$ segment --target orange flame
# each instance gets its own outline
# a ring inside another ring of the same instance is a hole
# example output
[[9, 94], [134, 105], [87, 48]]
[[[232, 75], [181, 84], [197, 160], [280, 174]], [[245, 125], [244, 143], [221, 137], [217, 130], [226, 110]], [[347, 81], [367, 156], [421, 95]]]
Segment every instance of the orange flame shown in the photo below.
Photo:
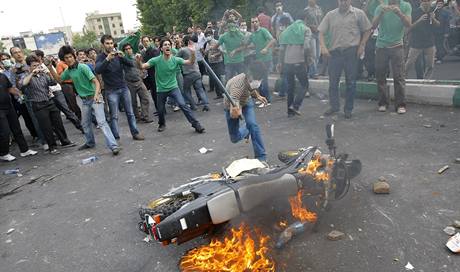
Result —
[[257, 238], [258, 246], [252, 237], [248, 227], [242, 224], [238, 229], [232, 228], [230, 234], [221, 241], [214, 239], [209, 244], [190, 250], [186, 255], [182, 257], [179, 268], [183, 271], [275, 271], [275, 262], [266, 256], [268, 251], [267, 244], [270, 237], [257, 234]]
[[289, 201], [291, 206], [291, 210], [293, 217], [300, 220], [302, 222], [307, 222], [305, 221], [312, 222], [316, 222], [317, 218], [317, 214], [308, 210], [307, 209], [303, 207], [302, 201], [302, 197], [303, 193], [300, 189], [297, 194], [297, 196], [291, 197], [289, 197]]
[[[308, 164], [307, 166], [298, 170], [299, 174], [307, 174], [313, 176], [314, 180], [318, 182], [322, 181], [326, 181], [330, 179], [329, 173], [325, 170], [317, 170], [323, 166], [321, 159], [321, 156], [315, 156]], [[333, 160], [329, 160], [327, 164], [328, 167], [331, 167], [333, 164]]]

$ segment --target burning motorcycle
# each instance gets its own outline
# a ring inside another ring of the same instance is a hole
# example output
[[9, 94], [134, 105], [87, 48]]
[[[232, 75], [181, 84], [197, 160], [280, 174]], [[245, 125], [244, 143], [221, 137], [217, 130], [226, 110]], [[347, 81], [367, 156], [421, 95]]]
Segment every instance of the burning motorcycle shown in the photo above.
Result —
[[336, 154], [336, 149], [334, 135], [334, 125], [327, 125], [326, 129], [327, 137], [326, 142], [330, 154], [323, 154], [319, 147], [313, 146], [293, 151], [280, 152], [278, 158], [283, 162], [284, 166], [272, 168], [263, 167], [255, 170], [247, 171], [235, 176], [228, 173], [229, 168], [223, 169], [221, 173], [214, 173], [193, 179], [188, 183], [172, 190], [140, 209], [139, 214], [142, 220], [139, 224], [139, 229], [164, 245], [172, 243], [180, 244], [210, 232], [219, 226], [239, 216], [274, 198], [291, 197], [315, 196], [320, 200], [316, 202], [317, 208], [322, 210], [326, 209], [332, 200], [338, 200], [345, 196], [350, 186], [350, 181], [361, 172], [361, 161], [348, 159], [348, 154]]

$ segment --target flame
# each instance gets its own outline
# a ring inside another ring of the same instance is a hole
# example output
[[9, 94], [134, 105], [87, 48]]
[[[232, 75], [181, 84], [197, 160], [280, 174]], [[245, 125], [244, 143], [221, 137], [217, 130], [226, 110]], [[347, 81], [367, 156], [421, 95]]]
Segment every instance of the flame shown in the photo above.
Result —
[[291, 206], [291, 210], [293, 217], [300, 220], [302, 222], [307, 222], [305, 221], [312, 222], [316, 222], [317, 218], [317, 214], [308, 210], [307, 209], [303, 207], [302, 200], [303, 191], [299, 190], [297, 194], [297, 196], [291, 197], [289, 197], [289, 201]]
[[238, 229], [231, 228], [231, 233], [221, 241], [214, 239], [209, 244], [190, 250], [186, 255], [182, 257], [179, 268], [183, 271], [275, 271], [275, 262], [266, 256], [268, 251], [267, 244], [270, 238], [261, 234], [257, 234], [257, 240], [256, 241], [251, 237], [251, 233], [246, 225], [242, 224]]
[[[302, 174], [306, 175], [305, 174], [313, 176], [314, 180], [318, 182], [325, 181], [329, 181], [330, 177], [329, 173], [324, 169], [318, 170], [318, 169], [323, 167], [324, 166], [321, 160], [321, 156], [316, 156], [312, 158], [312, 159], [308, 164], [307, 166], [302, 168], [298, 170], [298, 173]], [[327, 168], [332, 168], [334, 161], [330, 158], [327, 163]]]

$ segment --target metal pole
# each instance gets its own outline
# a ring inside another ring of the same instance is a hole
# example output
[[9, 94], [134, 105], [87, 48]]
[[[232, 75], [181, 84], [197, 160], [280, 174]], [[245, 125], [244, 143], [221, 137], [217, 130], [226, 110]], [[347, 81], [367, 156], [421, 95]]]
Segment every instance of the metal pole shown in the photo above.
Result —
[[206, 60], [203, 60], [203, 62], [206, 68], [210, 75], [217, 83], [219, 87], [223, 93], [229, 101], [232, 106], [235, 107], [236, 105], [235, 101], [233, 99], [230, 95], [226, 88], [215, 73]]

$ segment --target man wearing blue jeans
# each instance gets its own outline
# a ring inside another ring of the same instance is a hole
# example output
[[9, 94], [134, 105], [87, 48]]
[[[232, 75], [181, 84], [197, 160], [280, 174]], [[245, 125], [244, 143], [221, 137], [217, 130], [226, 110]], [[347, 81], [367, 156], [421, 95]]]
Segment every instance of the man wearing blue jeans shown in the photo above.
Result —
[[[351, 0], [338, 0], [339, 7], [327, 13], [318, 28], [319, 32], [321, 51], [322, 55], [329, 58], [329, 96], [330, 108], [323, 114], [329, 116], [336, 113], [340, 110], [339, 91], [339, 87], [340, 77], [344, 69], [345, 72], [346, 88], [346, 92], [344, 112], [346, 119], [350, 119], [352, 114], [356, 85], [357, 65], [359, 57], [363, 55], [366, 43], [370, 34], [371, 24], [364, 11], [351, 6]], [[331, 46], [329, 50], [326, 46], [325, 37], [326, 33], [330, 33], [331, 39]]]
[[87, 65], [78, 63], [73, 48], [69, 46], [62, 46], [59, 51], [59, 58], [67, 64], [68, 68], [59, 77], [51, 64], [49, 68], [52, 74], [55, 79], [60, 82], [71, 79], [75, 87], [76, 91], [82, 100], [82, 124], [85, 136], [86, 143], [80, 147], [79, 150], [94, 148], [95, 144], [94, 134], [92, 128], [92, 119], [93, 113], [96, 118], [98, 124], [101, 128], [104, 135], [107, 147], [112, 151], [113, 155], [118, 155], [120, 150], [109, 126], [106, 121], [105, 116], [102, 96], [101, 93], [100, 84], [91, 70]]
[[[242, 140], [251, 137], [255, 158], [261, 161], [266, 161], [266, 153], [260, 129], [256, 121], [255, 115], [253, 97], [264, 104], [268, 103], [265, 97], [261, 96], [257, 91], [260, 86], [262, 77], [265, 71], [253, 63], [249, 68], [249, 74], [242, 73], [234, 77], [228, 81], [226, 87], [231, 97], [235, 103], [235, 105], [231, 104], [227, 97], [224, 98], [225, 112], [231, 143], [236, 143]], [[240, 116], [243, 115], [246, 124], [244, 127], [240, 127]]]
[[123, 104], [132, 136], [134, 140], [145, 140], [138, 130], [135, 117], [132, 106], [131, 95], [126, 83], [123, 70], [125, 65], [132, 67], [136, 64], [125, 59], [122, 52], [115, 50], [113, 38], [109, 35], [103, 35], [101, 38], [101, 42], [105, 51], [97, 56], [96, 62], [96, 66], [95, 70], [97, 74], [101, 74], [103, 79], [111, 117], [111, 129], [115, 139], [120, 139], [118, 121], [118, 106], [121, 98]]
[[146, 63], [141, 63], [141, 57], [138, 55], [137, 60], [142, 68], [143, 69], [149, 69], [153, 67], [156, 69], [155, 78], [157, 89], [157, 107], [159, 119], [159, 124], [158, 131], [161, 132], [166, 129], [165, 118], [165, 104], [168, 97], [170, 97], [174, 99], [185, 116], [197, 133], [203, 133], [205, 130], [193, 114], [190, 108], [186, 105], [183, 97], [179, 89], [176, 74], [180, 66], [194, 64], [196, 59], [194, 51], [191, 51], [190, 59], [186, 60], [172, 55], [171, 42], [169, 39], [163, 39], [160, 43], [160, 47], [163, 54], [157, 57], [151, 59]]

